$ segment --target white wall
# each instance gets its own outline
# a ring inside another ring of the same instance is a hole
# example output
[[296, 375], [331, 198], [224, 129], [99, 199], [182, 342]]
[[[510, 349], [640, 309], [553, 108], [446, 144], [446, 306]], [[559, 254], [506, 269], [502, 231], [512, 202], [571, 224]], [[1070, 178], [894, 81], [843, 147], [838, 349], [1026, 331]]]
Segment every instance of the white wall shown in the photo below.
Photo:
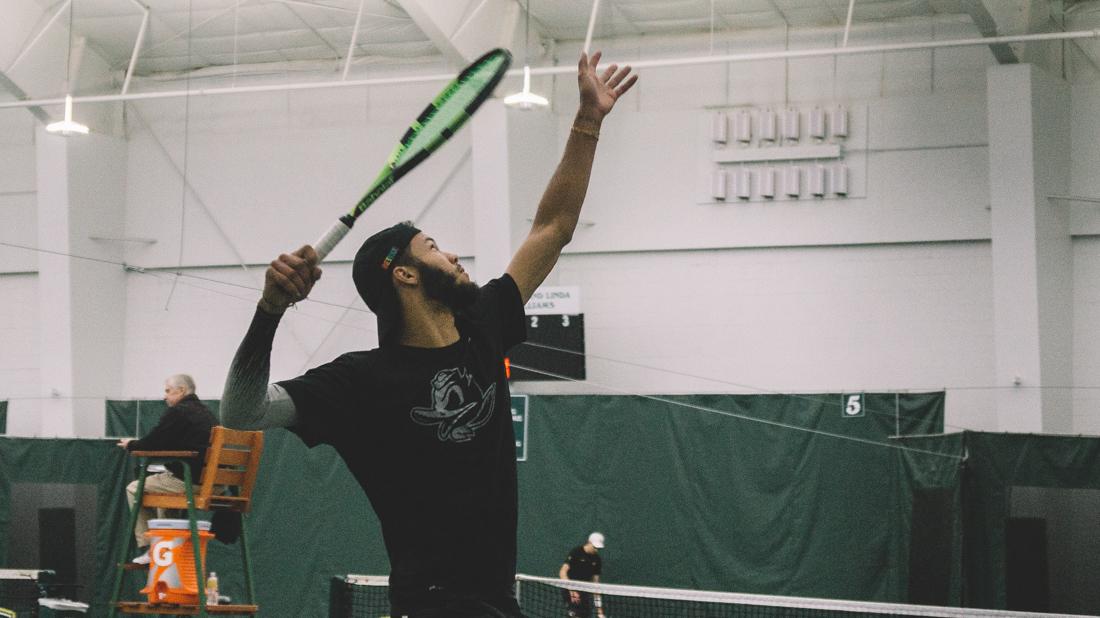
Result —
[[[648, 70], [605, 126], [583, 219], [595, 224], [580, 229], [549, 283], [581, 286], [588, 333], [590, 384], [523, 385], [534, 392], [705, 392], [948, 389], [948, 428], [996, 429], [992, 386], [994, 359], [985, 88], [988, 49], [971, 49]], [[126, 235], [157, 242], [127, 245], [125, 261], [151, 270], [127, 274], [122, 392], [110, 396], [155, 397], [166, 374], [184, 371], [195, 375], [201, 396], [219, 396], [225, 369], [251, 317], [264, 265], [279, 253], [313, 240], [360, 196], [410, 119], [439, 86], [428, 85], [195, 98], [185, 119], [182, 99], [144, 102], [129, 107]], [[840, 102], [865, 109], [866, 198], [743, 205], [697, 204], [698, 122], [706, 107], [743, 104], [776, 105], [786, 102]], [[293, 376], [346, 350], [371, 347], [377, 341], [373, 318], [355, 297], [347, 262], [363, 237], [382, 225], [427, 212], [418, 223], [469, 262], [473, 248], [469, 134], [465, 131], [375, 205], [333, 256], [311, 301], [287, 313], [273, 356], [273, 379]], [[512, 234], [518, 239], [551, 172], [576, 104], [574, 78], [536, 78], [534, 89], [553, 93], [553, 112], [510, 119]], [[1075, 383], [1089, 385], [1100, 364], [1094, 277], [1100, 270], [1100, 241], [1080, 237], [1074, 246]], [[1095, 196], [1096, 140], [1075, 136], [1099, 129], [1100, 90], [1082, 85], [1074, 89], [1074, 186]], [[955, 21], [922, 21], [856, 30], [850, 43], [972, 36], [970, 26]], [[710, 45], [706, 37], [651, 37], [641, 41], [620, 41], [607, 51], [610, 59], [699, 55]], [[33, 238], [31, 197], [0, 195], [0, 238]], [[0, 349], [0, 398], [35, 369], [33, 352], [18, 354]], [[783, 48], [782, 32], [718, 40], [715, 53]], [[1100, 433], [1091, 390], [1075, 391], [1075, 431]], [[0, 306], [0, 322], [31, 333], [42, 326], [12, 302]], [[34, 275], [0, 275], [0, 295], [34, 294]], [[791, 48], [833, 45], [836, 33], [791, 31]], [[1074, 230], [1093, 234], [1095, 212], [1075, 205]], [[0, 170], [0, 186], [19, 186], [17, 166]], [[34, 146], [21, 142], [0, 149], [26, 168], [20, 153]], [[564, 44], [555, 52], [563, 65], [575, 62], [575, 46]], [[182, 263], [185, 274], [233, 283], [226, 285], [172, 274]], [[190, 193], [183, 197], [184, 144]]]
[[[978, 242], [885, 246], [815, 247], [603, 255], [567, 256], [554, 275], [558, 284], [581, 285], [585, 311], [590, 392], [763, 392], [844, 392], [942, 389], [946, 387], [992, 383], [992, 297], [989, 243]], [[991, 392], [962, 390], [950, 392], [947, 423], [958, 428], [991, 427]], [[564, 392], [572, 386], [545, 385], [537, 392]]]

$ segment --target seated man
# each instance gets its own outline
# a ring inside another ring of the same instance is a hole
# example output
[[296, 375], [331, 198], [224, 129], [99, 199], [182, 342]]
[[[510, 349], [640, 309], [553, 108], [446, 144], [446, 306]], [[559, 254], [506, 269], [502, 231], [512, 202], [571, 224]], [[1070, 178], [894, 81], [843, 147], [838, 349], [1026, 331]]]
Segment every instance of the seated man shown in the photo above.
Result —
[[[197, 483], [200, 478], [206, 450], [209, 444], [211, 429], [218, 424], [217, 418], [195, 395], [195, 383], [189, 375], [178, 374], [170, 377], [165, 382], [164, 399], [168, 407], [158, 424], [142, 439], [122, 438], [117, 445], [129, 451], [181, 450], [198, 452], [199, 456], [187, 462], [191, 470], [192, 483]], [[166, 464], [167, 471], [148, 475], [145, 481], [145, 493], [182, 493], [185, 489], [183, 463], [178, 461]], [[142, 508], [139, 513], [134, 532], [137, 543], [142, 552], [133, 562], [139, 564], [148, 564], [150, 560], [147, 549], [148, 541], [145, 536], [153, 509]], [[135, 505], [138, 481], [134, 480], [127, 487], [127, 498], [131, 510]], [[164, 517], [163, 509], [157, 509], [156, 517]]]

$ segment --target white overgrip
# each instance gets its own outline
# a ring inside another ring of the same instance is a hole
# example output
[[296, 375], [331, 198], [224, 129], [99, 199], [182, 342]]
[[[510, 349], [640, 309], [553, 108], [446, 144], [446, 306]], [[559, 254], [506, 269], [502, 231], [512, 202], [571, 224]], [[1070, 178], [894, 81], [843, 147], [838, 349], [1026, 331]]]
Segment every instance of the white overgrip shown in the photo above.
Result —
[[342, 220], [337, 220], [320, 240], [314, 245], [314, 249], [318, 256], [318, 263], [324, 260], [331, 251], [344, 237], [351, 229]]

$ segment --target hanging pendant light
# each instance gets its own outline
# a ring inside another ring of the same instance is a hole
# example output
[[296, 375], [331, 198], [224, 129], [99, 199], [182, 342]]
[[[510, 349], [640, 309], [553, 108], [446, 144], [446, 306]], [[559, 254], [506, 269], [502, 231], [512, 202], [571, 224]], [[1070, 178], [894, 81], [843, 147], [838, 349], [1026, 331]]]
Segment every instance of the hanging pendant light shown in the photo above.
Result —
[[535, 107], [543, 107], [549, 104], [548, 100], [545, 97], [532, 93], [530, 89], [530, 69], [528, 59], [530, 20], [530, 0], [527, 0], [525, 24], [524, 69], [524, 75], [522, 91], [505, 97], [503, 104], [523, 110], [529, 110]]
[[47, 132], [67, 137], [74, 135], [84, 135], [89, 133], [89, 129], [86, 125], [76, 122], [72, 118], [72, 100], [70, 84], [71, 74], [72, 35], [74, 3], [70, 2], [69, 8], [70, 16], [68, 39], [68, 52], [66, 68], [66, 78], [65, 85], [66, 89], [64, 119], [62, 121], [50, 123], [46, 127]]
[[88, 134], [89, 130], [87, 126], [72, 120], [72, 96], [67, 94], [65, 98], [65, 109], [64, 120], [48, 124], [46, 128], [47, 132], [56, 134], [67, 137], [73, 135], [81, 135]]

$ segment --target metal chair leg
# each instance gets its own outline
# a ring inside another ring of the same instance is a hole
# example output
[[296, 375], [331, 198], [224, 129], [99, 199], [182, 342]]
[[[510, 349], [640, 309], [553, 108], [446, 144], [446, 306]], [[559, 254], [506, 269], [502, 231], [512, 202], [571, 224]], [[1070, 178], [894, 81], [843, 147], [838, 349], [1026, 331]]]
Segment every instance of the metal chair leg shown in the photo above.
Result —
[[197, 580], [199, 616], [203, 618], [207, 617], [205, 598], [203, 594], [205, 583], [201, 546], [198, 532], [196, 511], [190, 467], [185, 461], [183, 468], [185, 479], [185, 492], [188, 513], [190, 533], [193, 550], [193, 555]]
[[240, 540], [245, 573], [245, 579], [248, 604], [252, 605], [256, 603], [252, 576], [251, 559], [248, 543], [246, 515], [242, 511], [241, 516], [241, 533]]
[[135, 502], [128, 519], [129, 523], [125, 533], [127, 540], [124, 546], [120, 557], [116, 565], [116, 572], [108, 614], [108, 618], [114, 618], [116, 614], [116, 605], [119, 600], [125, 568], [125, 564], [133, 547], [134, 531], [139, 511], [142, 507], [142, 501], [147, 473], [146, 458], [139, 458], [140, 470]]

